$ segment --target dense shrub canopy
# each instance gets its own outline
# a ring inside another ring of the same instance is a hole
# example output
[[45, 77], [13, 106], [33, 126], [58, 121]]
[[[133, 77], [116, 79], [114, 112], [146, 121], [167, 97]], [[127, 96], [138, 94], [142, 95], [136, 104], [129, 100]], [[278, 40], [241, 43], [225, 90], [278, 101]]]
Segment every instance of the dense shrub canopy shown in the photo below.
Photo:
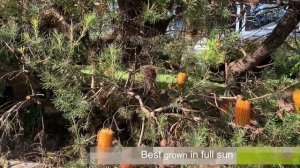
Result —
[[[300, 59], [300, 39], [290, 34], [299, 22], [300, 16], [300, 4], [295, 1], [276, 3], [264, 13], [258, 11], [263, 23], [264, 15], [271, 18], [270, 12], [286, 10], [278, 21], [278, 25], [269, 36], [254, 40], [244, 40], [235, 29], [236, 18], [242, 19], [243, 15], [260, 3], [269, 4], [273, 1], [245, 1], [240, 16], [236, 15], [236, 1], [222, 0], [101, 0], [97, 1], [85, 0], [36, 0], [30, 1], [0, 0], [0, 154], [9, 159], [21, 158], [19, 150], [29, 153], [36, 147], [40, 150], [27, 160], [41, 160], [57, 166], [69, 164], [73, 161], [81, 165], [87, 164], [88, 147], [96, 145], [96, 133], [102, 128], [110, 128], [115, 131], [114, 146], [187, 146], [300, 146], [300, 115], [295, 114], [291, 95], [292, 91], [300, 87], [299, 81]], [[251, 120], [244, 128], [234, 124], [235, 102], [238, 94], [251, 102]], [[176, 80], [178, 73], [187, 75], [183, 85], [178, 86]], [[196, 49], [200, 44], [202, 49]]]

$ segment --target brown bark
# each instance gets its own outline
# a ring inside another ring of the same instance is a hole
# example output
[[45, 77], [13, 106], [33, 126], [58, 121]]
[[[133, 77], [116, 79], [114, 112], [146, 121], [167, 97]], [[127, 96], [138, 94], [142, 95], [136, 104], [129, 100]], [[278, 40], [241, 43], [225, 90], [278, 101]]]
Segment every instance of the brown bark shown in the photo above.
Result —
[[46, 30], [50, 28], [48, 27], [57, 27], [59, 31], [65, 34], [66, 34], [70, 31], [68, 30], [70, 26], [67, 22], [65, 18], [59, 11], [54, 8], [50, 8], [41, 12], [40, 16], [41, 20], [40, 26], [41, 28]]
[[256, 51], [243, 58], [230, 63], [228, 67], [228, 76], [229, 82], [234, 80], [234, 78], [239, 76], [244, 73], [250, 70], [257, 65], [265, 58], [271, 53], [277, 49], [285, 40], [294, 29], [299, 22], [300, 20], [300, 2], [295, 3], [291, 4], [290, 7], [287, 12], [272, 32]]

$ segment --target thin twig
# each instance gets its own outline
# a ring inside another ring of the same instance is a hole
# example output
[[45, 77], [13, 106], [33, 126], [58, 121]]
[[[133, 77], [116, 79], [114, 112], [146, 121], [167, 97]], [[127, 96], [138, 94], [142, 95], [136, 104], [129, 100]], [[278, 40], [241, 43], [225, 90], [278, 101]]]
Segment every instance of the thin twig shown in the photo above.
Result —
[[154, 118], [156, 123], [158, 126], [161, 137], [162, 139], [166, 138], [164, 136], [164, 133], [163, 133], [160, 125], [157, 119], [158, 118]]
[[200, 121], [200, 117], [194, 117], [196, 116], [191, 117], [182, 115], [181, 114], [173, 113], [165, 113], [166, 116], [171, 116], [180, 118], [185, 119], [189, 119], [189, 120], [197, 122]]
[[219, 107], [218, 107], [212, 103], [209, 102], [207, 103], [215, 107], [223, 112], [227, 113], [227, 111]]
[[216, 94], [214, 94], [214, 101], [217, 108], [219, 108], [217, 101]]
[[121, 132], [122, 131], [125, 129], [120, 129], [115, 118], [116, 114], [120, 111], [116, 111], [113, 115], [112, 118], [113, 122], [114, 122], [117, 129], [117, 131]]
[[143, 117], [142, 121], [142, 125], [141, 132], [139, 137], [138, 146], [139, 148], [141, 145], [142, 139], [144, 132], [145, 121], [145, 117]]
[[[270, 94], [266, 94], [262, 96], [250, 99], [250, 101], [261, 99], [269, 97], [274, 95], [275, 93], [268, 93]], [[283, 88], [278, 91], [277, 92], [276, 90], [276, 94], [284, 91], [287, 89], [300, 83], [300, 82], [295, 82], [297, 83], [294, 83]]]
[[183, 120], [181, 119], [180, 119], [176, 122], [170, 127], [169, 133], [170, 135], [177, 124], [178, 124]]
[[247, 57], [247, 54], [244, 48], [240, 48], [239, 50], [241, 51], [244, 57]]
[[23, 70], [14, 70], [16, 71], [12, 71], [5, 74], [0, 77], [0, 79], [2, 79], [6, 77], [7, 75], [10, 80], [15, 77], [11, 77], [13, 74], [19, 72]]
[[172, 108], [174, 106], [170, 105], [166, 105], [168, 106], [165, 106], [155, 109], [154, 112], [161, 112]]
[[147, 108], [146, 107], [143, 102], [140, 96], [132, 92], [129, 92], [128, 90], [127, 95], [134, 97], [139, 101], [140, 107], [142, 111], [143, 112], [147, 115], [146, 116], [150, 117], [154, 117], [154, 111], [153, 113], [151, 109], [151, 111]]
[[91, 81], [91, 89], [94, 90], [95, 88], [95, 70], [93, 66], [92, 70]]
[[223, 99], [232, 100], [236, 100], [238, 98], [236, 96], [232, 97], [221, 97], [223, 96], [217, 98], [222, 100]]
[[224, 70], [225, 74], [225, 81], [229, 80], [228, 79], [228, 64], [229, 63], [225, 62], [225, 72]]
[[180, 107], [178, 108], [185, 112], [200, 112], [197, 110], [189, 109], [182, 107]]
[[96, 93], [87, 100], [88, 102], [92, 100], [94, 98], [99, 94], [100, 94], [100, 93], [103, 89], [103, 87], [101, 87]]
[[[158, 113], [163, 111], [168, 110], [174, 107], [172, 104], [158, 108], [152, 111]], [[182, 107], [177, 107], [181, 110], [187, 112], [200, 112], [197, 110], [189, 109]]]

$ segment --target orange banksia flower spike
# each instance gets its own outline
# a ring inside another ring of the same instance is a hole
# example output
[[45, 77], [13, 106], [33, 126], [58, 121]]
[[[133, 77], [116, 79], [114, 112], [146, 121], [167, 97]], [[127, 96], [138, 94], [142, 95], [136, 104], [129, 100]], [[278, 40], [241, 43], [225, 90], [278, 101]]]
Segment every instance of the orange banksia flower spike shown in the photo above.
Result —
[[298, 90], [293, 91], [292, 97], [294, 106], [295, 112], [296, 113], [300, 114], [300, 89], [296, 89]]
[[100, 129], [102, 130], [98, 131], [97, 138], [97, 147], [98, 149], [112, 147], [113, 135], [113, 131], [110, 129], [108, 128], [104, 128], [106, 129]]
[[185, 84], [188, 78], [188, 75], [187, 74], [183, 72], [179, 72], [177, 76], [177, 86], [179, 87], [183, 87]]
[[249, 123], [251, 118], [251, 105], [250, 101], [246, 100], [242, 100], [242, 97], [238, 95], [235, 108], [235, 122], [237, 126], [241, 126], [243, 127]]
[[98, 159], [98, 163], [102, 163], [100, 162], [103, 161], [104, 158], [101, 155], [101, 150], [102, 152], [105, 151], [109, 150], [112, 147], [113, 135], [114, 134], [112, 130], [108, 128], [104, 128], [106, 129], [102, 129], [98, 131], [97, 136], [97, 145]]

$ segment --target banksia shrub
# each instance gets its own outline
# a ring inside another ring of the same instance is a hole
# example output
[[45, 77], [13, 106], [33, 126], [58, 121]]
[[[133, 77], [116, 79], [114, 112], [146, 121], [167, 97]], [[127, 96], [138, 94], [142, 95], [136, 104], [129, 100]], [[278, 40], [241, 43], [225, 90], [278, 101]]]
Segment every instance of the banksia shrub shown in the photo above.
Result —
[[97, 138], [97, 149], [100, 150], [100, 149], [112, 147], [113, 135], [113, 131], [111, 129], [107, 128], [105, 129], [100, 129], [102, 130], [98, 131]]
[[239, 95], [236, 102], [235, 111], [235, 122], [237, 126], [243, 126], [247, 125], [250, 121], [251, 113], [251, 103], [247, 100], [242, 100], [242, 97], [240, 96]]
[[187, 80], [188, 76], [187, 74], [183, 72], [179, 72], [177, 78], [177, 83], [178, 87], [183, 87], [185, 84]]
[[300, 113], [300, 89], [297, 90], [295, 90], [292, 95], [292, 96], [294, 107], [296, 113]]

